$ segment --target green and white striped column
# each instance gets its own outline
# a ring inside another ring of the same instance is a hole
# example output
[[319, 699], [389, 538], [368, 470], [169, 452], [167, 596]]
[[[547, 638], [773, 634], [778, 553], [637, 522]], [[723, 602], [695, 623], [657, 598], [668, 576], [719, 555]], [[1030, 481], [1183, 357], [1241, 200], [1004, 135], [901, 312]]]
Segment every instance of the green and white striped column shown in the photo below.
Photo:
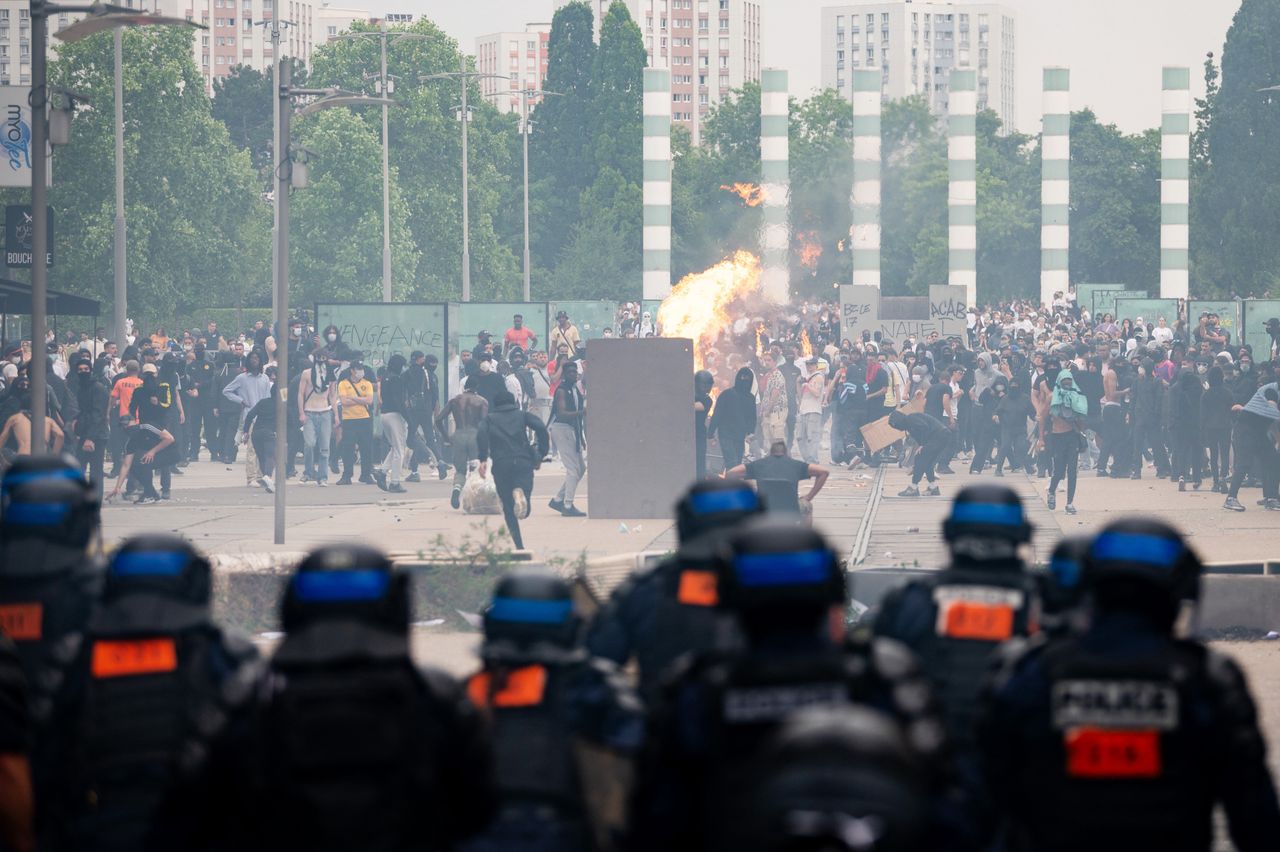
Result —
[[948, 199], [949, 223], [949, 285], [965, 287], [967, 305], [976, 305], [976, 72], [971, 69], [952, 68], [950, 75], [948, 142], [949, 184]]
[[1040, 301], [1044, 305], [1051, 305], [1054, 293], [1066, 293], [1069, 286], [1069, 252], [1070, 242], [1069, 219], [1070, 113], [1070, 73], [1068, 68], [1046, 67], [1043, 71], [1042, 162], [1041, 204], [1042, 208]]
[[789, 267], [790, 232], [788, 221], [789, 197], [789, 126], [788, 71], [779, 69], [761, 69], [761, 136], [760, 140], [763, 231], [761, 240], [763, 260], [762, 288], [766, 297], [778, 304], [787, 302], [790, 292]]
[[643, 76], [643, 299], [662, 300], [671, 293], [672, 154], [670, 141], [671, 127], [671, 86], [669, 69], [644, 68]]
[[1189, 298], [1189, 172], [1191, 112], [1190, 71], [1189, 67], [1164, 67], [1162, 75], [1161, 173], [1161, 255], [1160, 298]]
[[853, 144], [852, 228], [851, 235], [852, 285], [881, 287], [880, 262], [881, 236], [880, 206], [881, 200], [881, 98], [882, 74], [879, 69], [858, 69], [852, 71]]

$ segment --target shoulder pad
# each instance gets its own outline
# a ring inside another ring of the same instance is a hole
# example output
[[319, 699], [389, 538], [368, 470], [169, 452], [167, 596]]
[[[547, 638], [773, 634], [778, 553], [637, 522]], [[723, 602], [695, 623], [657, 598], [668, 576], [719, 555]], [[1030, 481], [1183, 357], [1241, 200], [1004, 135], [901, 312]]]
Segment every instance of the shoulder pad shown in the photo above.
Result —
[[1193, 645], [1200, 653], [1205, 672], [1209, 680], [1214, 686], [1234, 691], [1243, 690], [1247, 691], [1247, 679], [1237, 662], [1231, 657], [1199, 643], [1188, 640], [1179, 644]]
[[1018, 670], [1030, 660], [1041, 655], [1052, 640], [1044, 632], [1028, 637], [1014, 637], [999, 645], [992, 654], [988, 669], [994, 690], [999, 690], [1009, 681]]
[[257, 647], [247, 635], [238, 630], [223, 628], [221, 632], [222, 647], [231, 658], [238, 663], [247, 663], [259, 660], [261, 656]]

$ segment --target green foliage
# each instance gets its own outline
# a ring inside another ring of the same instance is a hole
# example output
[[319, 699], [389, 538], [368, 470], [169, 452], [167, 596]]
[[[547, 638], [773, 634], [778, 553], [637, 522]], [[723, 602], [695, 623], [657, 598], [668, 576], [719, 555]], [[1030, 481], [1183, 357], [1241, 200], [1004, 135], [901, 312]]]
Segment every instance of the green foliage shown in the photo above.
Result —
[[[248, 154], [234, 147], [224, 126], [213, 118], [203, 82], [191, 58], [189, 30], [150, 28], [124, 31], [123, 65], [129, 314], [144, 328], [169, 323], [173, 317], [210, 304], [233, 305], [268, 286], [270, 216]], [[86, 94], [95, 108], [80, 111], [74, 122], [71, 143], [55, 150], [53, 162], [54, 187], [49, 198], [57, 216], [57, 264], [50, 273], [50, 286], [101, 299], [105, 318], [111, 311], [114, 196], [113, 40], [110, 32], [62, 46], [49, 72], [53, 83]]]
[[[1220, 88], [1210, 89], [1210, 96], [1199, 104], [1196, 153], [1191, 214], [1192, 293], [1199, 295], [1266, 295], [1280, 292], [1280, 243], [1275, 238], [1275, 226], [1280, 214], [1280, 93], [1258, 91], [1280, 83], [1280, 0], [1243, 0], [1228, 32], [1222, 56]], [[1210, 61], [1206, 63], [1206, 82], [1216, 84], [1218, 76]]]
[[[271, 72], [264, 73], [248, 66], [237, 66], [227, 75], [215, 80], [211, 114], [227, 128], [232, 143], [236, 148], [248, 150], [255, 168], [260, 174], [267, 189], [271, 190], [271, 151], [273, 128], [273, 111], [277, 100], [273, 97]], [[306, 86], [307, 70], [303, 63], [295, 59], [290, 59], [293, 86]]]

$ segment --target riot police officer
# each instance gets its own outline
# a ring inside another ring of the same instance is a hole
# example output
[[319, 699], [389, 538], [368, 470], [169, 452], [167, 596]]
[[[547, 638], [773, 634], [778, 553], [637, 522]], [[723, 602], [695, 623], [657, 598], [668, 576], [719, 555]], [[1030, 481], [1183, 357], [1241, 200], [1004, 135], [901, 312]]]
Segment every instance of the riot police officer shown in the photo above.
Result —
[[1030, 540], [1032, 531], [1017, 493], [1001, 485], [982, 484], [966, 487], [957, 495], [948, 518], [943, 522], [943, 534], [951, 552], [952, 565], [934, 575], [913, 582], [887, 596], [874, 623], [875, 635], [894, 638], [911, 647], [919, 656], [921, 666], [936, 689], [951, 736], [961, 754], [971, 750], [978, 691], [992, 653], [999, 644], [1016, 636], [1026, 636], [1035, 629], [1035, 586], [1017, 549]]
[[819, 533], [796, 525], [762, 519], [748, 523], [732, 536], [717, 565], [720, 606], [732, 613], [744, 633], [744, 648], [715, 650], [679, 662], [652, 709], [629, 827], [632, 849], [696, 850], [741, 849], [749, 844], [749, 823], [742, 818], [752, 762], [785, 721], [798, 711], [821, 706], [870, 705], [888, 713], [899, 724], [908, 743], [928, 763], [936, 763], [946, 745], [943, 723], [935, 714], [931, 692], [909, 651], [896, 642], [862, 635], [844, 638], [845, 582], [837, 557]]
[[1086, 536], [1069, 536], [1061, 539], [1055, 546], [1048, 564], [1036, 575], [1041, 605], [1040, 627], [1048, 635], [1057, 636], [1073, 632], [1083, 628], [1086, 615], [1083, 605], [1083, 584], [1084, 564], [1092, 539]]
[[[621, 824], [610, 824], [608, 810], [620, 814], [625, 806], [625, 792], [618, 791], [619, 772], [640, 745], [643, 731], [642, 705], [622, 681], [614, 663], [590, 657], [581, 644], [581, 621], [575, 613], [569, 584], [548, 570], [517, 569], [498, 581], [491, 604], [484, 613], [483, 669], [468, 681], [468, 696], [489, 718], [493, 730], [499, 810], [488, 830], [464, 847], [471, 852], [519, 852], [523, 850], [556, 850], [562, 852], [593, 849]], [[605, 801], [588, 802], [588, 792], [603, 792]], [[613, 791], [601, 791], [601, 784], [615, 784]], [[617, 758], [610, 762], [600, 748]]]
[[24, 457], [7, 472], [3, 482], [3, 521], [0, 525], [0, 629], [13, 640], [27, 686], [27, 704], [33, 736], [32, 768], [37, 784], [42, 784], [49, 770], [48, 729], [54, 697], [64, 682], [67, 669], [78, 655], [91, 609], [101, 592], [103, 564], [86, 551], [97, 525], [98, 499], [80, 471], [58, 456]]
[[989, 781], [1006, 825], [1009, 850], [1157, 850], [1207, 852], [1213, 845], [1214, 804], [1223, 804], [1235, 848], [1245, 852], [1275, 848], [1280, 832], [1280, 809], [1266, 763], [1266, 748], [1244, 676], [1234, 662], [1195, 641], [1176, 638], [1174, 626], [1183, 603], [1198, 598], [1201, 563], [1176, 530], [1159, 521], [1134, 518], [1108, 524], [1092, 544], [1086, 563], [1086, 583], [1091, 596], [1091, 623], [1083, 633], [1048, 640], [1037, 638], [1009, 651], [987, 694], [979, 734]]
[[227, 634], [213, 623], [209, 609], [211, 574], [209, 562], [184, 540], [173, 535], [149, 534], [126, 540], [109, 562], [101, 601], [90, 617], [82, 643], [55, 703], [51, 725], [52, 773], [41, 804], [42, 830], [50, 848], [84, 850], [138, 850], [148, 843], [162, 799], [170, 786], [200, 771], [210, 744], [237, 706], [250, 694], [257, 653], [247, 639]]
[[410, 594], [408, 574], [393, 569], [385, 554], [368, 546], [343, 544], [321, 547], [308, 554], [286, 585], [281, 607], [284, 636], [246, 709], [218, 744], [201, 779], [176, 793], [166, 815], [167, 847], [312, 852], [331, 850], [446, 850], [484, 825], [492, 811], [491, 756], [481, 720], [455, 680], [438, 671], [417, 669], [409, 652]]
[[675, 509], [680, 546], [676, 553], [649, 571], [633, 575], [613, 593], [608, 604], [595, 617], [586, 640], [589, 652], [624, 666], [632, 657], [637, 661], [639, 694], [648, 704], [654, 700], [663, 674], [681, 654], [707, 652], [725, 637], [724, 617], [717, 609], [715, 556], [727, 533], [744, 520], [764, 511], [757, 493], [743, 481], [714, 479], [699, 481], [688, 490]]
[[13, 644], [4, 634], [0, 632], [0, 847], [15, 852], [30, 852], [35, 849], [33, 788], [30, 754], [31, 749], [30, 720], [26, 697], [26, 687], [18, 654]]

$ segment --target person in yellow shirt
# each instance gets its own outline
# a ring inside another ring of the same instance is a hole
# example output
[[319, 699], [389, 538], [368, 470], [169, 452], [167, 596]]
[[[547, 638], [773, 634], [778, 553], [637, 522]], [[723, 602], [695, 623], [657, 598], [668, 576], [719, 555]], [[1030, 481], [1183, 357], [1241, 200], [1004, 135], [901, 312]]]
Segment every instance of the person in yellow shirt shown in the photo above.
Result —
[[365, 366], [360, 362], [352, 362], [347, 377], [339, 381], [337, 392], [341, 410], [341, 432], [340, 452], [344, 467], [342, 475], [336, 485], [351, 485], [357, 447], [360, 455], [361, 473], [358, 481], [365, 484], [374, 484], [372, 469], [374, 460], [372, 419], [370, 409], [374, 401], [374, 390], [372, 382], [365, 378]]

